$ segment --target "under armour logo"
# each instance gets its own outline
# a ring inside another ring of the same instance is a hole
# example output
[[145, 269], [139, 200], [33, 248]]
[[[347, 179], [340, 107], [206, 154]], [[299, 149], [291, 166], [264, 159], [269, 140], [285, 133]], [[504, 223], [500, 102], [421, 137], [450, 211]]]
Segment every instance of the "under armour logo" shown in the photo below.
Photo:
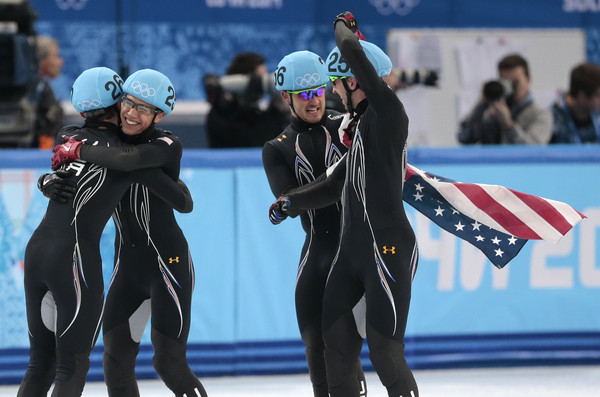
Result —
[[169, 262], [170, 264], [175, 262], [179, 263], [179, 257], [174, 257], [176, 258], [169, 258]]
[[390, 247], [392, 248], [386, 248], [388, 247], [384, 245], [383, 248], [383, 254], [389, 254], [387, 253], [395, 254], [395, 246]]

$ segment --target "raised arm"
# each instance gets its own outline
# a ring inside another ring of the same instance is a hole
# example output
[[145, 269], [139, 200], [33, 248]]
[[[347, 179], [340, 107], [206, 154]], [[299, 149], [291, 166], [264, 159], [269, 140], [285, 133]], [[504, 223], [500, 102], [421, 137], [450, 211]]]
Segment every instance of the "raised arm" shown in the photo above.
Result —
[[345, 61], [352, 71], [374, 110], [379, 113], [381, 109], [388, 109], [390, 100], [398, 101], [396, 94], [391, 90], [378, 74], [378, 72], [369, 60], [355, 33], [350, 28], [346, 26], [347, 20], [338, 17], [334, 23], [335, 37], [336, 43]]

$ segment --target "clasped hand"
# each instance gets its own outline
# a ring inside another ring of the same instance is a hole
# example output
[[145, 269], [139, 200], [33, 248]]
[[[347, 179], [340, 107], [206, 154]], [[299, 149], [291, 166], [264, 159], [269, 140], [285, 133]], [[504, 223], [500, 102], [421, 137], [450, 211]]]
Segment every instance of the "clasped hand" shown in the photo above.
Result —
[[60, 145], [56, 145], [53, 150], [54, 154], [52, 158], [52, 169], [57, 170], [62, 165], [66, 163], [71, 162], [80, 158], [79, 155], [80, 146], [84, 143], [81, 141], [79, 141], [71, 137], [64, 137], [64, 143]]
[[287, 196], [280, 196], [277, 201], [272, 204], [269, 209], [269, 219], [273, 225], [277, 225], [288, 217], [288, 209], [290, 205], [290, 202]]

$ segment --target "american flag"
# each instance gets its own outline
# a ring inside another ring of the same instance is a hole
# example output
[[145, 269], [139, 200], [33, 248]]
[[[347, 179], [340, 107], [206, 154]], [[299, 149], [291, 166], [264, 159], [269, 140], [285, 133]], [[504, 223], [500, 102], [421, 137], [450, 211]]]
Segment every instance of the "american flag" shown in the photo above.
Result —
[[406, 171], [403, 199], [443, 229], [472, 244], [483, 252], [496, 267], [501, 268], [517, 255], [527, 241], [531, 239], [546, 240], [555, 243], [562, 237], [585, 216], [565, 203], [515, 191], [502, 186], [458, 182], [423, 171], [409, 164]]

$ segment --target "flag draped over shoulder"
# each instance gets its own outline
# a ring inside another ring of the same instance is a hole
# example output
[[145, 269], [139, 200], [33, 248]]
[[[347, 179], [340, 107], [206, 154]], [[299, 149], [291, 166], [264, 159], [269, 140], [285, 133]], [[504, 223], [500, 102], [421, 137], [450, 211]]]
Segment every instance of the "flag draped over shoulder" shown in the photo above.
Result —
[[408, 203], [443, 229], [472, 244], [483, 252], [496, 267], [501, 268], [517, 255], [527, 241], [531, 239], [546, 240], [555, 243], [586, 216], [564, 203], [515, 191], [502, 186], [458, 182], [423, 171], [408, 164], [406, 173], [403, 196], [403, 200]]

